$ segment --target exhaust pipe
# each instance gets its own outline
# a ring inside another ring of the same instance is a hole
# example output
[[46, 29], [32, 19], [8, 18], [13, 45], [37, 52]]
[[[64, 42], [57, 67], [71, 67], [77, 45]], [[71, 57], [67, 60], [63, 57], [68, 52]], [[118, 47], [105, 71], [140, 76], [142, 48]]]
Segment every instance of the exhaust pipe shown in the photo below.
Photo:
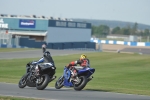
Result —
[[92, 76], [87, 79], [89, 83], [90, 80], [93, 80], [91, 79], [95, 77]]

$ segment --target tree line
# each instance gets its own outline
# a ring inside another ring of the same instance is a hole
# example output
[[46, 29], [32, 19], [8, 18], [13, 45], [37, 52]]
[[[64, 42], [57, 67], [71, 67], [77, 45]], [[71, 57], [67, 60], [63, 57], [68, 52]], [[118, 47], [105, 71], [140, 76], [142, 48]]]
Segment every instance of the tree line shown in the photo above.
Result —
[[127, 25], [127, 27], [126, 27], [121, 28], [118, 26], [112, 29], [106, 25], [92, 26], [92, 35], [96, 36], [105, 35], [105, 36], [110, 34], [123, 35], [135, 35], [146, 36], [150, 36], [150, 30], [149, 29], [141, 30], [138, 29], [138, 23], [135, 23], [133, 26]]

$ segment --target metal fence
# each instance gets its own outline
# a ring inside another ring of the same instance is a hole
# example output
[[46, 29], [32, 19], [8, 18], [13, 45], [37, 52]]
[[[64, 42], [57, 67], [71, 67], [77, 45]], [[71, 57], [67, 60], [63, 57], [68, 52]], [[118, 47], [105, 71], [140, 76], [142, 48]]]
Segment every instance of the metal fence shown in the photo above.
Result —
[[8, 30], [0, 28], [0, 46], [5, 45], [8, 47], [17, 46], [19, 46], [19, 36], [13, 36], [13, 35], [10, 30]]

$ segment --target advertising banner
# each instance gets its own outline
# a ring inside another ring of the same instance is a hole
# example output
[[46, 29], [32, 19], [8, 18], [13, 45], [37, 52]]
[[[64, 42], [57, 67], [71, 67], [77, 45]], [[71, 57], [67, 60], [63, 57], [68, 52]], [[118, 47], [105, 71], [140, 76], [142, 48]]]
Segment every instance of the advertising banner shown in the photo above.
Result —
[[0, 28], [8, 28], [8, 24], [6, 22], [5, 24], [3, 19], [0, 19]]
[[19, 22], [19, 27], [22, 28], [35, 28], [36, 24], [36, 20], [24, 19], [20, 19]]

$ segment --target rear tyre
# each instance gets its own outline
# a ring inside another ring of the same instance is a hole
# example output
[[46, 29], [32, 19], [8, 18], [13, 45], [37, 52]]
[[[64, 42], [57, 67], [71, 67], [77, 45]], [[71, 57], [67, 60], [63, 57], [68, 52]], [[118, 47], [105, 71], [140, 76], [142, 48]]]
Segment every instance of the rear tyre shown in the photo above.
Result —
[[56, 82], [55, 84], [55, 88], [58, 89], [62, 88], [64, 85], [63, 86], [64, 81], [64, 77], [62, 76], [60, 77], [59, 78]]
[[79, 78], [79, 82], [75, 82], [74, 85], [74, 90], [80, 91], [81, 90], [86, 86], [87, 82], [87, 78], [84, 76], [80, 76]]
[[46, 74], [42, 75], [39, 79], [41, 80], [37, 82], [36, 83], [36, 87], [38, 90], [42, 90], [46, 88], [50, 80], [49, 76]]
[[20, 88], [24, 88], [27, 84], [26, 79], [28, 74], [24, 74], [26, 75], [23, 75], [18, 84], [19, 89]]

